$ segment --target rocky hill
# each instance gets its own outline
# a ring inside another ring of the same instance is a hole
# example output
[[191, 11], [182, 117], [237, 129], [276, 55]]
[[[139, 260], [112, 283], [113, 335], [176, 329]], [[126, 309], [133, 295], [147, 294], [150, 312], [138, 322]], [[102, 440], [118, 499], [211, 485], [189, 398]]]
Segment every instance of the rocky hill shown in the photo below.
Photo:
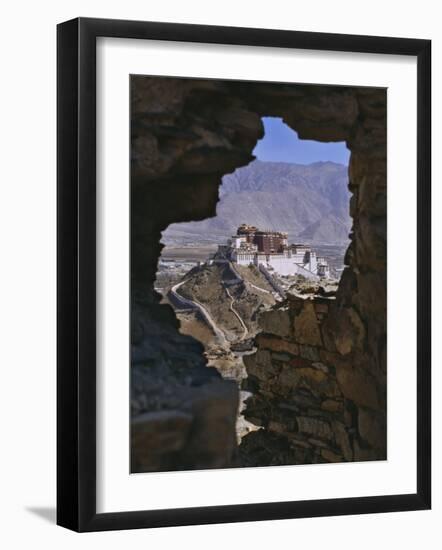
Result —
[[299, 240], [311, 243], [334, 244], [346, 244], [351, 226], [349, 211], [348, 170], [346, 166], [330, 162], [319, 162], [308, 165], [255, 161], [223, 178], [216, 217], [199, 222], [191, 222], [171, 225], [163, 234], [163, 241], [166, 245], [187, 242], [221, 242], [235, 230], [243, 222], [252, 224], [264, 229], [277, 229], [287, 231], [291, 240]]
[[254, 266], [244, 267], [241, 272], [242, 281], [234, 278], [228, 264], [214, 264], [195, 268], [185, 277], [186, 281], [180, 288], [180, 294], [191, 300], [195, 300], [206, 308], [218, 327], [225, 335], [228, 342], [234, 342], [244, 337], [245, 326], [249, 337], [256, 333], [258, 312], [275, 303], [275, 299], [271, 293], [271, 289], [265, 279]]
[[[193, 337], [204, 345], [208, 365], [215, 368], [225, 377], [239, 381], [245, 377], [244, 365], [240, 355], [252, 349], [252, 340], [258, 328], [258, 319], [260, 312], [268, 309], [276, 303], [275, 292], [255, 266], [238, 266], [234, 268], [227, 262], [217, 262], [196, 267], [187, 273], [180, 283], [174, 285], [167, 293], [166, 299], [174, 308], [180, 323], [180, 332]], [[244, 428], [244, 418], [238, 419], [238, 435]]]

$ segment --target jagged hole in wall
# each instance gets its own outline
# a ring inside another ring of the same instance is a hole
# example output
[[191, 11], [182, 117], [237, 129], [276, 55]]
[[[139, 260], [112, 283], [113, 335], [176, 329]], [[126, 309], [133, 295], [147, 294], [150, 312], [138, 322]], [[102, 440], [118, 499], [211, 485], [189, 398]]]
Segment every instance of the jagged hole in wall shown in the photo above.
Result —
[[[302, 464], [386, 459], [386, 93], [385, 89], [132, 76], [131, 85], [131, 472]], [[333, 156], [311, 157], [315, 145]]]
[[255, 338], [259, 331], [259, 316], [291, 296], [312, 297], [316, 294], [334, 295], [343, 269], [345, 252], [350, 242], [351, 218], [349, 212], [348, 168], [349, 152], [344, 142], [326, 143], [303, 140], [278, 117], [262, 117], [265, 134], [253, 150], [254, 160], [222, 178], [215, 216], [206, 220], [172, 224], [163, 232], [161, 241], [164, 246], [158, 265], [155, 288], [162, 296], [162, 301], [172, 306], [180, 323], [180, 333], [192, 336], [203, 344], [208, 365], [216, 368], [221, 375], [238, 383], [241, 399], [236, 428], [238, 442], [248, 433], [259, 428], [245, 419], [242, 413], [252, 392], [247, 390], [247, 372], [242, 358], [256, 351]]

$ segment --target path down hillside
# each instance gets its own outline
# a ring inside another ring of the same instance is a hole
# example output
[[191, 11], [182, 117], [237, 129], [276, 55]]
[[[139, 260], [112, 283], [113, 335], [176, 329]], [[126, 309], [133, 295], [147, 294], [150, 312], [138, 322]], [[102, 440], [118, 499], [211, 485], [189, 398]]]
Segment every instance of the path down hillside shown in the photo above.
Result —
[[221, 344], [226, 345], [228, 344], [228, 342], [223, 331], [219, 328], [209, 312], [206, 307], [196, 300], [195, 299], [191, 300], [181, 295], [177, 290], [188, 281], [185, 279], [171, 288], [170, 293], [175, 300], [185, 306], [199, 311], [216, 336], [219, 340]]
[[226, 286], [225, 290], [227, 294], [231, 300], [230, 307], [230, 309], [232, 312], [237, 318], [241, 324], [243, 328], [243, 335], [242, 335], [241, 339], [245, 339], [248, 335], [248, 329], [244, 321], [240, 315], [236, 310], [234, 307], [235, 300]]

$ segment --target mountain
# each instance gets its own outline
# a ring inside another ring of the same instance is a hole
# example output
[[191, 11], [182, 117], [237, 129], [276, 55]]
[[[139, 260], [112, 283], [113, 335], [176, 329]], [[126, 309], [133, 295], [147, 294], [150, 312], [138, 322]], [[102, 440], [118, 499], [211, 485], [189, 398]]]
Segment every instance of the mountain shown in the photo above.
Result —
[[330, 162], [317, 162], [309, 165], [305, 165], [277, 162], [265, 162], [256, 160], [244, 167], [237, 169], [234, 173], [224, 176], [216, 216], [200, 222], [173, 224], [163, 233], [163, 242], [169, 245], [193, 242], [224, 242], [237, 228], [242, 222], [255, 225], [261, 229], [283, 230], [289, 232], [289, 240], [320, 244], [346, 244], [351, 226], [349, 211], [348, 170], [346, 166]]

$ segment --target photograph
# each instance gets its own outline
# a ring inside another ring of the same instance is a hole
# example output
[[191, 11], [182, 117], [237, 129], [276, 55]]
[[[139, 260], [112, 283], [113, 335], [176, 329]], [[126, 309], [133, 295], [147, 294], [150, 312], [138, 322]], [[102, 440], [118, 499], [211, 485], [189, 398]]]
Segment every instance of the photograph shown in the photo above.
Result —
[[130, 74], [130, 282], [131, 286], [130, 445], [131, 473], [374, 461], [387, 460], [387, 145], [387, 92], [384, 88], [168, 77]]

